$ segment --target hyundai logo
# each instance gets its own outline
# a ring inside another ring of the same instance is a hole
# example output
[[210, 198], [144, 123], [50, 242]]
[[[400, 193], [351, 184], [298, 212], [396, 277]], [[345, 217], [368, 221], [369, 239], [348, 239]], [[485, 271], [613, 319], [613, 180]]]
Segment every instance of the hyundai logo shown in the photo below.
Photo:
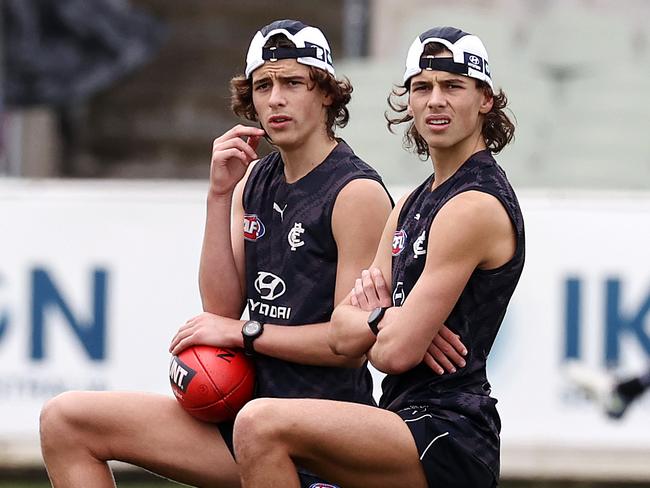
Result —
[[254, 285], [261, 298], [265, 300], [274, 300], [284, 294], [286, 290], [286, 284], [281, 278], [269, 272], [259, 271], [256, 279]]

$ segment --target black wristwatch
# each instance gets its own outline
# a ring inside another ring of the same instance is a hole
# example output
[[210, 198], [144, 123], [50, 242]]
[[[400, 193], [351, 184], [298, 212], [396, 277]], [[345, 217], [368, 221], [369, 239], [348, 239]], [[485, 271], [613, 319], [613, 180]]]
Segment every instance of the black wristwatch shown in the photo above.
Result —
[[255, 352], [253, 344], [256, 339], [261, 336], [264, 330], [264, 324], [254, 320], [250, 320], [245, 322], [242, 328], [242, 334], [243, 338], [244, 350], [246, 356], [254, 356]]
[[389, 307], [378, 307], [371, 311], [367, 321], [369, 327], [375, 336], [379, 333], [378, 325], [384, 316], [385, 312]]

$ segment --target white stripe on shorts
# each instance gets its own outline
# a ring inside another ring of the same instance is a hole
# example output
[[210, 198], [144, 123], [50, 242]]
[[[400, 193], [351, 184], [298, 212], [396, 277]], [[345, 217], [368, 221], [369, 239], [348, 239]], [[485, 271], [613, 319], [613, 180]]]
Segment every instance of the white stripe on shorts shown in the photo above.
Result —
[[413, 422], [419, 420], [420, 420], [427, 417], [432, 418], [432, 415], [430, 414], [426, 414], [414, 419], [406, 419], [403, 421], [407, 423], [409, 422]]
[[449, 432], [445, 432], [445, 433], [439, 435], [432, 440], [427, 447], [423, 452], [421, 456], [420, 455], [420, 460], [422, 460], [428, 450], [433, 444], [435, 441], [439, 439], [448, 435], [449, 435]]

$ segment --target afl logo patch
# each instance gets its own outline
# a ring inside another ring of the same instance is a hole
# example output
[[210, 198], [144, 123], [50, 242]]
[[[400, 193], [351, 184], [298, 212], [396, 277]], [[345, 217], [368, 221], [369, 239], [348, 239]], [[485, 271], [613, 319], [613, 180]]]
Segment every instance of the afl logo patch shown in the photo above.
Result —
[[255, 241], [262, 237], [265, 233], [265, 227], [261, 220], [254, 214], [245, 214], [244, 217], [244, 239], [251, 241]]
[[406, 231], [400, 230], [394, 233], [392, 244], [392, 256], [398, 256], [404, 249], [406, 247], [407, 235]]

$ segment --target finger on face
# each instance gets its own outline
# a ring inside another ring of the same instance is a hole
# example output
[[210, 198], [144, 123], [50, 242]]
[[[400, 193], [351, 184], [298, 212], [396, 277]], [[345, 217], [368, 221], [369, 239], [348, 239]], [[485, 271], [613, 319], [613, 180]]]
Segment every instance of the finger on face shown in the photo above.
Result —
[[219, 139], [223, 139], [236, 137], [239, 138], [251, 136], [257, 136], [261, 137], [264, 135], [264, 131], [258, 127], [248, 126], [238, 124], [228, 131], [222, 135]]
[[254, 152], [256, 152], [260, 142], [262, 135], [256, 135], [252, 136], [249, 136], [246, 141], [247, 143]]
[[233, 138], [235, 139], [230, 139], [217, 144], [213, 147], [213, 151], [212, 155], [213, 159], [220, 159], [219, 156], [223, 157], [231, 152], [228, 150], [236, 149], [242, 153], [241, 157], [244, 159], [248, 159], [253, 160], [257, 159], [257, 155], [254, 149], [246, 142], [239, 138]]

